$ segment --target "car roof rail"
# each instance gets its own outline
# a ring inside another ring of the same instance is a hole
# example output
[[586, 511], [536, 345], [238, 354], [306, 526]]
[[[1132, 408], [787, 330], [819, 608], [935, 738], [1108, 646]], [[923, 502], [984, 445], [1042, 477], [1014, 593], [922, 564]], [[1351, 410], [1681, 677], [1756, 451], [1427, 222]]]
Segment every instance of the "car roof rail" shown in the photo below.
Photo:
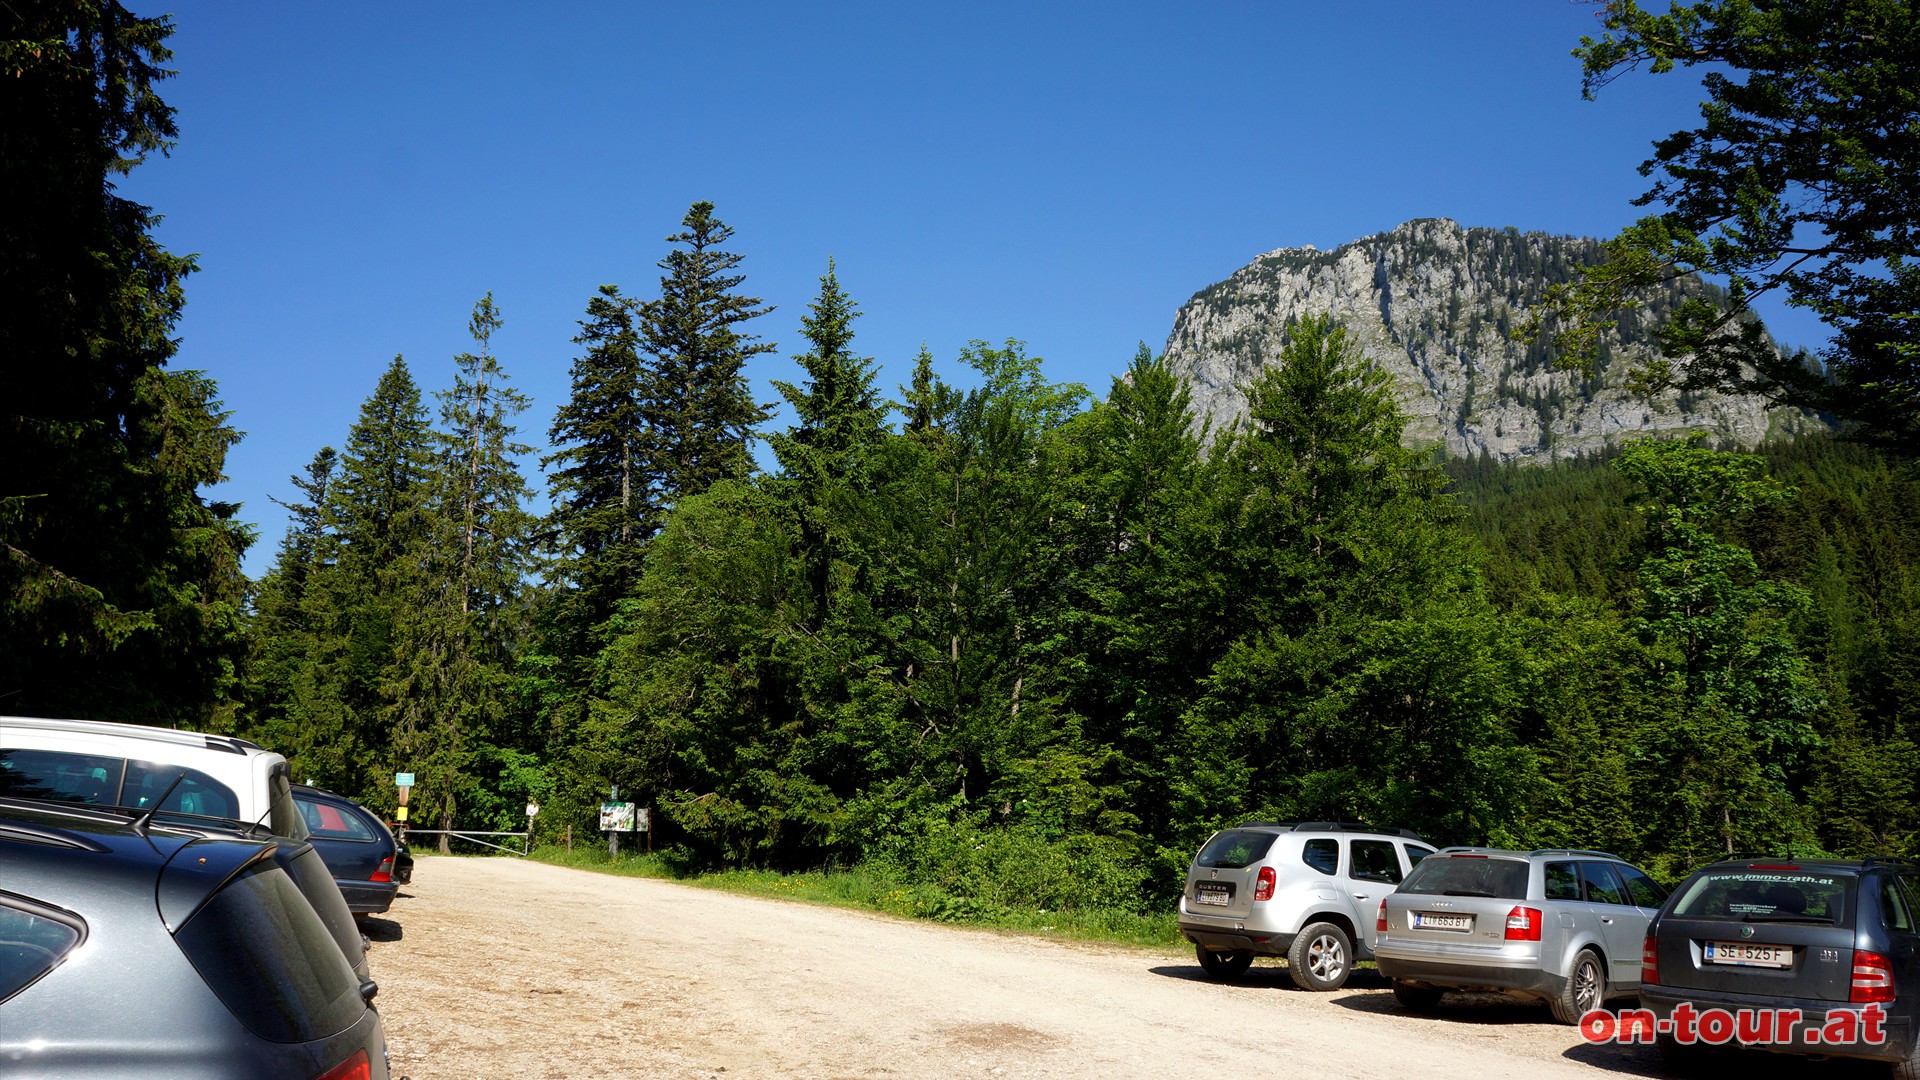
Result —
[[109, 853], [112, 849], [92, 838], [81, 833], [42, 824], [9, 819], [0, 819], [0, 839], [5, 839], [99, 853]]
[[1290, 821], [1278, 821], [1249, 820], [1241, 822], [1236, 828], [1254, 828], [1261, 827], [1270, 828], [1291, 829], [1295, 827], [1297, 823]]
[[23, 805], [35, 809], [132, 824], [143, 819], [186, 829], [209, 828], [233, 832], [255, 839], [276, 838], [264, 823], [148, 807], [137, 807], [114, 803], [85, 803], [54, 799], [42, 799], [26, 795], [0, 795], [0, 805]]
[[1870, 856], [1862, 860], [1863, 864], [1881, 864], [1911, 866], [1920, 866], [1920, 859], [1904, 856]]
[[1599, 857], [1621, 861], [1626, 861], [1609, 852], [1589, 849], [1555, 848], [1538, 848], [1527, 853], [1534, 856], [1549, 855], [1561, 855]]
[[1425, 842], [1419, 834], [1411, 830], [1403, 828], [1384, 827], [1358, 822], [1317, 821], [1294, 823], [1291, 827], [1296, 831], [1351, 832], [1407, 837]]

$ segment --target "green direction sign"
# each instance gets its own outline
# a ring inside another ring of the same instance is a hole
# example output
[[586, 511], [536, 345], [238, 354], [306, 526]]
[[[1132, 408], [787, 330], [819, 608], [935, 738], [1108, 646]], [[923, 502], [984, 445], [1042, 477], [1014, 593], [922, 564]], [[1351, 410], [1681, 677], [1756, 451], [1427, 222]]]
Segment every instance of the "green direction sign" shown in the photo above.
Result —
[[395, 780], [396, 786], [403, 787], [409, 787], [414, 786], [415, 778], [413, 773], [397, 773]]

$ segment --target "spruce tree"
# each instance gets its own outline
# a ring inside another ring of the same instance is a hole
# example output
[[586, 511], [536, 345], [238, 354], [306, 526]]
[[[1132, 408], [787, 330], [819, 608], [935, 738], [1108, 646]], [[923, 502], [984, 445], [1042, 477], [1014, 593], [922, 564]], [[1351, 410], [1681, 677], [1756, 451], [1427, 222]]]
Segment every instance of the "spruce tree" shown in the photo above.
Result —
[[439, 447], [413, 548], [402, 553], [392, 594], [402, 602], [395, 614], [393, 658], [381, 688], [386, 704], [382, 714], [392, 739], [393, 768], [418, 773], [418, 813], [442, 830], [453, 828], [468, 793], [479, 785], [486, 758], [503, 742], [520, 742], [508, 728], [513, 658], [524, 637], [524, 592], [533, 520], [522, 505], [529, 492], [515, 460], [530, 449], [514, 440], [513, 418], [527, 407], [526, 397], [512, 388], [491, 349], [491, 337], [503, 323], [489, 293], [474, 308], [468, 327], [480, 351], [457, 354], [452, 388], [439, 393], [441, 429], [435, 437]]
[[630, 594], [640, 574], [645, 543], [660, 529], [663, 516], [652, 467], [656, 452], [642, 394], [646, 379], [636, 322], [638, 305], [613, 285], [602, 285], [589, 303], [574, 342], [585, 347], [571, 367], [571, 397], [557, 412], [548, 434], [555, 451], [542, 460], [549, 470], [553, 508], [547, 522], [557, 553], [557, 576], [569, 589], [567, 606], [580, 608], [566, 620], [584, 631], [607, 618], [617, 600]]
[[703, 491], [719, 479], [747, 477], [754, 469], [749, 445], [770, 411], [754, 401], [744, 367], [748, 360], [775, 348], [745, 331], [743, 323], [772, 311], [758, 299], [736, 293], [745, 276], [735, 272], [743, 257], [721, 249], [734, 231], [714, 216], [711, 202], [695, 202], [683, 219], [684, 231], [668, 236], [668, 242], [685, 246], [661, 259], [661, 296], [641, 307], [641, 346], [651, 359], [646, 389], [647, 418], [656, 446], [653, 467], [662, 498], [670, 504]]
[[170, 20], [136, 18], [116, 1], [22, 5], [8, 11], [0, 100], [0, 355], [0, 674], [0, 692], [10, 710], [222, 728], [230, 725], [244, 585], [238, 561], [252, 539], [232, 504], [208, 503], [199, 490], [224, 479], [224, 456], [241, 435], [229, 426], [214, 384], [199, 373], [164, 370], [177, 351], [174, 336], [193, 259], [166, 252], [151, 234], [158, 217], [148, 208], [116, 194], [116, 182], [175, 139], [174, 111], [158, 95], [156, 85], [168, 76]]

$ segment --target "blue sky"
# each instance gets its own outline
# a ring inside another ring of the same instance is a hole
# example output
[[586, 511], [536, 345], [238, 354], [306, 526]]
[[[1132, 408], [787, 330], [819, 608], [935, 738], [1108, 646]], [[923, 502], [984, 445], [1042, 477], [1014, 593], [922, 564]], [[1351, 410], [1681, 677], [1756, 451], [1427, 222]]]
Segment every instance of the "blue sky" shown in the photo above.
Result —
[[[160, 6], [132, 2], [137, 13], [175, 15], [175, 77], [161, 88], [178, 113], [179, 146], [136, 171], [122, 190], [166, 215], [159, 236], [172, 251], [198, 253], [175, 366], [210, 372], [242, 432], [215, 498], [240, 501], [259, 533], [247, 572], [268, 570], [284, 529], [289, 480], [323, 445], [339, 446], [386, 365], [399, 353], [426, 392], [448, 386], [474, 301], [490, 290], [506, 321], [492, 343], [514, 384], [533, 398], [520, 434], [543, 449], [554, 411], [565, 400], [578, 320], [598, 284], [654, 296], [668, 236], [694, 200], [712, 200], [745, 259], [746, 290], [778, 308], [754, 327], [778, 348], [751, 371], [768, 402], [768, 378], [793, 378], [799, 321], [831, 256], [861, 310], [855, 347], [877, 360], [890, 393], [924, 341], [955, 382], [954, 356], [969, 339], [1023, 339], [1057, 380], [1083, 382], [1102, 396], [1141, 340], [1160, 349], [1180, 303], [1268, 249], [1309, 244], [1327, 249], [1419, 217], [1448, 216], [1466, 225], [1606, 236], [1633, 219], [1650, 141], [1695, 119], [1698, 84], [1688, 75], [1628, 77], [1585, 103], [1571, 49], [1596, 28], [1592, 4], [1552, 0], [1473, 3], [1349, 2], [841, 4], [669, 3], [330, 5], [197, 0]], [[1819, 327], [1804, 317], [1769, 319], [1788, 342], [1817, 345]]]

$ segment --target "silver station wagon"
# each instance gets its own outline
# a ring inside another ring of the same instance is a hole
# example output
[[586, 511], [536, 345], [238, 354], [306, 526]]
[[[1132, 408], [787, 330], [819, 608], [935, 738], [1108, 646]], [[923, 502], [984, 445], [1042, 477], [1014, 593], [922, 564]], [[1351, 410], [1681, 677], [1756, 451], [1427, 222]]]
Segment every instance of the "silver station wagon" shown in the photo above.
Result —
[[1493, 991], [1548, 1004], [1561, 1022], [1572, 1023], [1609, 999], [1637, 993], [1646, 929], [1666, 893], [1642, 871], [1605, 852], [1558, 849], [1523, 851], [1448, 847], [1422, 861], [1393, 894], [1380, 901], [1374, 951], [1380, 973], [1390, 979], [1399, 1004], [1416, 1011], [1432, 1011], [1447, 990]]

